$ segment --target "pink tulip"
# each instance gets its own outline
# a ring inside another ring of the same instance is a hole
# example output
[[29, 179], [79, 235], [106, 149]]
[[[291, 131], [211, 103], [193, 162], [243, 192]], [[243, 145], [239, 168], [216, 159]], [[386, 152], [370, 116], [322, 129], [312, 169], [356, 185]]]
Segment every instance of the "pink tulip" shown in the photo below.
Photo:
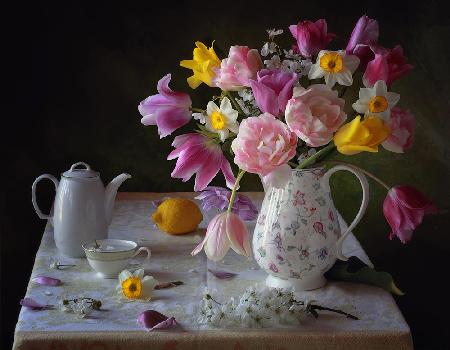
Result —
[[250, 79], [255, 79], [257, 72], [264, 67], [257, 49], [250, 49], [246, 46], [231, 46], [229, 52], [229, 57], [222, 60], [220, 69], [218, 70], [215, 83], [220, 89], [227, 91], [235, 91], [245, 87], [250, 87]]
[[157, 89], [159, 94], [150, 96], [139, 104], [138, 109], [142, 116], [141, 123], [145, 125], [157, 125], [160, 138], [170, 135], [172, 132], [188, 123], [191, 119], [191, 113], [190, 108], [192, 104], [191, 100], [188, 94], [180, 92], [176, 92], [171, 90], [168, 85], [171, 79], [171, 74], [167, 74], [158, 81]]
[[424, 215], [429, 214], [436, 214], [438, 211], [437, 207], [421, 193], [412, 187], [406, 186], [395, 186], [389, 190], [388, 194], [385, 199], [383, 205], [383, 212], [392, 230], [388, 238], [392, 240], [394, 236], [398, 237], [402, 243], [406, 243], [410, 241], [412, 237], [413, 230], [419, 226], [423, 219]]
[[193, 133], [176, 136], [172, 144], [176, 149], [171, 152], [167, 158], [169, 160], [177, 158], [176, 166], [171, 174], [172, 178], [181, 178], [184, 182], [189, 180], [196, 173], [194, 191], [201, 191], [206, 188], [219, 171], [223, 173], [228, 187], [232, 188], [236, 180], [234, 176], [229, 163], [224, 155], [220, 146], [212, 140], [201, 134]]
[[407, 58], [404, 56], [402, 47], [399, 44], [392, 49], [374, 48], [375, 56], [373, 60], [368, 63], [363, 78], [363, 82], [366, 87], [371, 87], [379, 80], [384, 80], [389, 88], [393, 82], [410, 71], [414, 67], [407, 63]]
[[327, 46], [335, 36], [335, 34], [327, 33], [327, 24], [325, 19], [320, 19], [315, 22], [307, 21], [300, 22], [296, 25], [288, 26], [292, 34], [297, 41], [298, 50], [301, 54], [303, 56], [307, 58], [311, 58], [312, 56], [317, 54], [322, 50], [326, 48]]
[[249, 257], [251, 257], [251, 251], [247, 228], [242, 220], [236, 214], [229, 212], [224, 212], [215, 216], [208, 225], [204, 240], [193, 250], [191, 254], [194, 255], [198, 254], [204, 247], [205, 253], [210, 260], [217, 261], [221, 260], [226, 254], [231, 247], [236, 253]]
[[231, 147], [235, 155], [234, 162], [243, 170], [261, 175], [265, 183], [270, 186], [281, 188], [288, 182], [291, 176], [291, 170], [287, 162], [294, 157], [296, 153], [297, 137], [295, 133], [291, 132], [285, 124], [267, 112], [257, 117], [248, 117], [241, 122], [238, 135], [233, 141]]
[[288, 101], [292, 96], [293, 87], [298, 81], [298, 74], [283, 72], [278, 69], [271, 70], [265, 69], [257, 72], [257, 80], [250, 80], [251, 87], [255, 98], [256, 104], [263, 113], [269, 113], [275, 116], [277, 116], [284, 113]]
[[378, 22], [364, 15], [365, 16], [360, 17], [353, 30], [346, 49], [347, 53], [355, 55], [360, 59], [360, 66], [364, 69], [367, 63], [374, 58], [374, 54], [371, 48], [372, 46], [376, 46], [378, 43], [379, 29]]
[[343, 110], [345, 101], [338, 97], [337, 91], [330, 88], [326, 85], [322, 84], [315, 84], [306, 89], [300, 87], [294, 88], [294, 97], [288, 103], [286, 109], [286, 122], [291, 131], [295, 132], [297, 136], [309, 145], [313, 147], [317, 147], [325, 145], [332, 140], [333, 135], [344, 122], [347, 117]]
[[392, 152], [399, 153], [403, 153], [411, 149], [413, 143], [415, 128], [415, 119], [413, 115], [408, 111], [403, 110], [398, 107], [394, 107], [391, 111], [391, 115], [389, 119], [386, 124], [390, 130], [390, 134], [386, 140], [381, 144], [384, 148]]

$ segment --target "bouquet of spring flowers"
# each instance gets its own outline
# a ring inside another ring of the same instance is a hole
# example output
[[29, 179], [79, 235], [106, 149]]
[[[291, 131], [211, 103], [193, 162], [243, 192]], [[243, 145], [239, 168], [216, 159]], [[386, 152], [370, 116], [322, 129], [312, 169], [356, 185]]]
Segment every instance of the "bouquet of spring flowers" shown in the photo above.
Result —
[[[138, 107], [144, 125], [156, 125], [161, 138], [171, 135], [177, 129], [195, 120], [196, 128], [192, 133], [176, 136], [172, 144], [175, 149], [168, 155], [167, 160], [178, 159], [171, 176], [186, 181], [196, 174], [194, 191], [207, 191], [199, 196], [207, 207], [215, 206], [226, 211], [215, 216], [208, 225], [206, 236], [192, 253], [196, 254], [203, 249], [211, 260], [221, 260], [230, 248], [240, 254], [250, 256], [251, 252], [247, 229], [240, 215], [241, 209], [249, 219], [248, 213], [254, 211], [243, 196], [236, 195], [240, 181], [246, 172], [258, 174], [267, 186], [283, 188], [290, 178], [292, 168], [305, 168], [325, 159], [335, 149], [342, 154], [350, 156], [362, 152], [377, 152], [380, 145], [389, 151], [403, 153], [412, 147], [415, 125], [414, 117], [409, 111], [399, 107], [400, 94], [390, 91], [392, 83], [412, 69], [399, 45], [391, 49], [382, 47], [378, 42], [379, 27], [376, 21], [363, 15], [358, 21], [344, 50], [333, 51], [326, 49], [336, 34], [329, 33], [324, 18], [315, 22], [305, 21], [289, 26], [292, 44], [289, 48], [280, 47], [276, 40], [284, 30], [267, 30], [268, 38], [260, 50], [242, 46], [230, 46], [228, 57], [220, 59], [212, 47], [196, 41], [192, 60], [182, 60], [180, 65], [194, 72], [187, 80], [189, 87], [195, 89], [202, 83], [212, 88], [213, 97], [206, 107], [193, 107], [191, 98], [187, 93], [170, 90], [171, 74], [164, 76], [157, 84], [158, 94], [147, 97]], [[411, 239], [413, 230], [420, 224], [425, 214], [436, 212], [437, 208], [418, 191], [408, 186], [390, 187], [373, 175], [360, 169], [389, 190], [383, 206], [384, 214], [392, 229], [389, 238], [396, 236], [404, 243]], [[223, 175], [227, 185], [232, 191], [215, 187], [206, 187], [220, 171]], [[348, 87], [357, 84], [362, 85], [359, 89], [359, 98], [355, 101], [347, 101], [343, 98]], [[344, 110], [345, 103], [351, 103], [354, 113], [347, 115]], [[353, 78], [357, 69], [363, 73], [361, 82]], [[239, 169], [236, 175], [232, 171], [230, 159]]]

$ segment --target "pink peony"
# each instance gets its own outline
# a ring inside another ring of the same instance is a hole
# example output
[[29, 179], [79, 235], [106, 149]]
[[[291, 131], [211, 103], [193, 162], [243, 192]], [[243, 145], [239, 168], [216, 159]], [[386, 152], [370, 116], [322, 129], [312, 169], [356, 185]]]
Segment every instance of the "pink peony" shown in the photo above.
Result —
[[394, 107], [391, 111], [391, 115], [389, 119], [386, 124], [390, 130], [390, 134], [386, 140], [381, 144], [384, 148], [392, 152], [399, 153], [403, 153], [411, 149], [413, 143], [415, 128], [415, 118], [409, 111], [405, 111], [398, 107]]
[[320, 19], [315, 22], [307, 21], [300, 22], [296, 25], [288, 26], [292, 34], [297, 41], [297, 45], [299, 53], [306, 58], [310, 58], [314, 55], [318, 54], [322, 50], [326, 48], [327, 46], [335, 36], [335, 34], [327, 33], [327, 24], [325, 19]]
[[347, 54], [352, 54], [357, 56], [360, 60], [361, 67], [365, 67], [368, 62], [374, 58], [374, 54], [371, 48], [372, 46], [376, 46], [378, 44], [379, 30], [378, 22], [364, 15], [365, 16], [360, 17], [353, 30], [346, 49]]
[[283, 72], [278, 69], [271, 70], [265, 69], [257, 72], [257, 80], [250, 80], [251, 87], [255, 98], [256, 103], [262, 113], [269, 113], [275, 116], [277, 116], [284, 113], [288, 101], [292, 96], [293, 87], [298, 81], [298, 74]]
[[404, 56], [402, 47], [398, 45], [391, 49], [385, 49], [380, 47], [376, 48], [373, 48], [375, 55], [374, 59], [368, 63], [363, 78], [363, 82], [366, 87], [371, 87], [379, 80], [384, 80], [389, 88], [393, 82], [410, 71], [414, 67], [407, 63], [407, 58]]
[[248, 231], [242, 219], [236, 214], [227, 212], [223, 212], [215, 216], [208, 225], [204, 240], [192, 251], [191, 255], [196, 255], [204, 248], [207, 256], [210, 260], [217, 261], [222, 260], [230, 248], [231, 248], [237, 253], [251, 258], [251, 252]]
[[289, 130], [285, 124], [267, 112], [257, 117], [250, 117], [245, 119], [241, 122], [239, 132], [237, 136], [233, 141], [231, 147], [235, 155], [234, 162], [243, 170], [261, 175], [265, 183], [270, 186], [281, 188], [288, 182], [291, 176], [291, 170], [287, 162], [295, 156], [296, 152], [297, 138], [295, 134]]
[[406, 186], [395, 186], [389, 190], [388, 194], [385, 199], [383, 205], [383, 213], [392, 230], [389, 236], [390, 239], [397, 236], [403, 244], [411, 240], [413, 231], [415, 229], [420, 225], [423, 219], [424, 215], [431, 214], [436, 214], [438, 211], [437, 207], [421, 193], [412, 187]]
[[309, 145], [313, 147], [323, 146], [331, 141], [334, 134], [346, 119], [346, 115], [343, 110], [345, 101], [338, 97], [338, 92], [323, 84], [315, 84], [306, 89], [300, 87], [294, 88], [294, 97], [288, 102], [285, 115], [287, 124], [291, 131], [295, 132], [297, 136]]
[[157, 125], [160, 138], [170, 135], [172, 132], [188, 123], [191, 119], [191, 113], [190, 108], [192, 104], [191, 100], [188, 94], [180, 92], [176, 92], [171, 90], [168, 85], [171, 79], [171, 74], [167, 74], [158, 81], [157, 89], [159, 94], [150, 96], [139, 104], [138, 109], [142, 116], [141, 123], [145, 125]]
[[235, 91], [245, 87], [250, 87], [250, 79], [256, 79], [256, 73], [264, 67], [257, 49], [250, 49], [246, 46], [231, 46], [229, 52], [229, 57], [222, 60], [220, 69], [218, 70], [215, 82], [216, 86], [226, 91]]
[[171, 174], [172, 178], [180, 178], [187, 182], [196, 173], [194, 191], [201, 191], [206, 188], [219, 171], [220, 169], [224, 175], [228, 187], [232, 188], [236, 180], [233, 174], [229, 163], [224, 155], [220, 146], [212, 140], [201, 134], [193, 133], [176, 136], [172, 144], [176, 149], [170, 153], [167, 158], [169, 161], [178, 157], [175, 168]]

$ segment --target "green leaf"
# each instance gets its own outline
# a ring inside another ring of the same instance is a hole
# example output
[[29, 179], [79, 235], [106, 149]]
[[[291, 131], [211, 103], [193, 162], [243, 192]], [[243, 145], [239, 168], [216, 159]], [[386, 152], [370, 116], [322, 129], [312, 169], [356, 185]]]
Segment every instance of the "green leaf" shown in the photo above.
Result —
[[405, 295], [396, 285], [391, 275], [387, 272], [377, 271], [369, 267], [363, 263], [356, 257], [351, 257], [348, 262], [337, 261], [335, 265], [325, 274], [326, 278], [334, 280], [338, 280], [361, 283], [376, 286], [384, 289], [396, 295]]

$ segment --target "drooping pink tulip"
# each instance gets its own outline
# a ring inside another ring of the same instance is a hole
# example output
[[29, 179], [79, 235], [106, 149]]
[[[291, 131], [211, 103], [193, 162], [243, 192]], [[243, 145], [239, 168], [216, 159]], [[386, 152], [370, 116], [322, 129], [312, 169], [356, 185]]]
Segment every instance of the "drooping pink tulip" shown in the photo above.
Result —
[[247, 229], [241, 218], [237, 215], [231, 212], [224, 212], [215, 216], [208, 225], [206, 234], [204, 240], [192, 251], [191, 255], [196, 255], [204, 248], [206, 254], [209, 259], [215, 261], [221, 261], [231, 247], [236, 253], [249, 257], [251, 257], [251, 248]]
[[193, 133], [176, 136], [172, 144], [175, 148], [166, 159], [170, 160], [178, 158], [174, 169], [170, 175], [174, 178], [181, 178], [184, 182], [189, 180], [196, 173], [194, 191], [201, 191], [206, 188], [219, 171], [221, 170], [225, 178], [227, 187], [232, 188], [236, 180], [234, 176], [229, 163], [224, 155], [220, 146], [212, 140], [201, 134]]
[[172, 91], [169, 87], [169, 83], [171, 79], [171, 74], [169, 73], [159, 80], [157, 87], [159, 94], [150, 96], [139, 104], [138, 109], [142, 116], [141, 123], [145, 125], [156, 125], [158, 128], [158, 132], [161, 138], [168, 136], [177, 129], [185, 125], [191, 120], [192, 114], [190, 110], [192, 103], [188, 94], [181, 92]]
[[384, 148], [392, 152], [399, 153], [403, 153], [410, 150], [413, 144], [415, 128], [416, 125], [414, 116], [408, 111], [402, 109], [398, 107], [394, 107], [391, 111], [391, 115], [389, 119], [386, 123], [386, 125], [390, 130], [390, 134], [386, 140], [381, 144]]
[[222, 60], [220, 69], [217, 72], [215, 83], [220, 89], [227, 91], [235, 91], [243, 88], [244, 87], [250, 87], [249, 79], [255, 79], [257, 72], [263, 68], [263, 64], [260, 56], [258, 50], [254, 49], [250, 49], [246, 46], [231, 46], [229, 52], [229, 56]]
[[302, 56], [306, 58], [310, 58], [314, 55], [318, 54], [322, 50], [326, 48], [327, 46], [335, 36], [335, 34], [329, 33], [327, 31], [327, 23], [325, 19], [320, 19], [315, 22], [307, 21], [300, 22], [296, 25], [290, 25], [289, 27], [290, 31], [296, 40], [297, 44], [298, 50]]
[[292, 97], [293, 87], [298, 82], [298, 77], [296, 73], [290, 73], [284, 72], [278, 69], [269, 70], [265, 69], [258, 72], [256, 80], [250, 80], [251, 87], [254, 95], [256, 104], [263, 113], [269, 113], [275, 116], [278, 116], [284, 113], [288, 100]]
[[371, 87], [379, 80], [384, 80], [389, 88], [395, 80], [408, 73], [413, 67], [413, 66], [407, 63], [407, 58], [404, 56], [402, 47], [398, 45], [393, 48], [394, 49], [373, 48], [375, 55], [373, 60], [368, 63], [363, 78], [363, 82], [366, 87]]
[[411, 240], [413, 232], [422, 222], [424, 215], [431, 214], [436, 214], [438, 211], [437, 207], [421, 193], [417, 190], [408, 186], [395, 186], [389, 190], [383, 204], [383, 213], [392, 230], [388, 238], [392, 240], [396, 235], [402, 243], [406, 243]]
[[360, 60], [360, 67], [364, 70], [368, 62], [374, 58], [374, 54], [371, 48], [372, 46], [376, 46], [378, 44], [379, 30], [378, 22], [364, 15], [365, 16], [360, 17], [353, 30], [346, 48], [346, 53], [356, 55]]

